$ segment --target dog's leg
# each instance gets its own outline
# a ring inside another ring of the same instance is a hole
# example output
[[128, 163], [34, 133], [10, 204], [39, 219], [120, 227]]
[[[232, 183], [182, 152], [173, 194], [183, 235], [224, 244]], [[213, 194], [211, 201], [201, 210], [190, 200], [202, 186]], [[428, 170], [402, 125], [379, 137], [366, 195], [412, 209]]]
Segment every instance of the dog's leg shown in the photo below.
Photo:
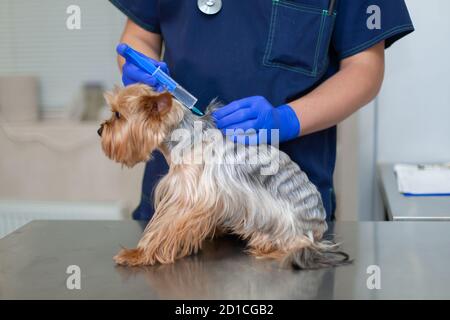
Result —
[[258, 258], [266, 258], [270, 259], [281, 260], [290, 252], [301, 249], [308, 246], [310, 242], [307, 237], [303, 236], [292, 237], [292, 241], [282, 241], [274, 235], [269, 233], [264, 233], [256, 232], [251, 235], [249, 242], [248, 247], [248, 252]]
[[114, 259], [118, 264], [131, 266], [173, 263], [177, 259], [195, 253], [201, 248], [202, 243], [208, 236], [212, 236], [217, 226], [216, 213], [219, 209], [219, 202], [211, 195], [206, 194], [199, 182], [202, 172], [200, 167], [185, 167], [180, 170], [172, 170], [170, 174], [161, 180], [155, 192], [157, 206], [155, 215], [147, 227], [136, 249], [123, 249]]
[[144, 265], [152, 265], [158, 263], [166, 264], [171, 263], [178, 259], [196, 252], [200, 249], [203, 241], [212, 234], [214, 227], [211, 220], [206, 217], [209, 213], [201, 210], [195, 211], [179, 211], [173, 208], [174, 211], [165, 213], [157, 212], [161, 216], [153, 220], [149, 225], [139, 243], [136, 249], [122, 249], [114, 259], [118, 264], [131, 266]]

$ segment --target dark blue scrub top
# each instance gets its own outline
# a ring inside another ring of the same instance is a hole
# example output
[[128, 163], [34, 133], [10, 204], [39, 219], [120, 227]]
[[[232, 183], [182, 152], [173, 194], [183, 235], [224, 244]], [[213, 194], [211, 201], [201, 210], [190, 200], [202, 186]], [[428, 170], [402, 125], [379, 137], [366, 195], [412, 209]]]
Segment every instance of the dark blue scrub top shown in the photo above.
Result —
[[[259, 95], [266, 97], [274, 106], [282, 105], [305, 95], [337, 72], [341, 60], [361, 52], [384, 40], [387, 47], [414, 30], [407, 8], [403, 0], [337, 0], [333, 13], [327, 12], [331, 0], [223, 0], [223, 9], [217, 15], [206, 15], [197, 8], [197, 0], [110, 0], [113, 4], [138, 25], [148, 31], [161, 34], [165, 42], [165, 60], [168, 64], [172, 76], [184, 87], [199, 99], [198, 106], [204, 109], [213, 98], [217, 97], [224, 103], [250, 96]], [[333, 176], [336, 154], [336, 126], [280, 145], [280, 149], [287, 153], [307, 174], [311, 180], [320, 190], [328, 219], [334, 219], [335, 201], [333, 186]], [[152, 194], [155, 183], [166, 173], [168, 168], [162, 155], [158, 153], [152, 161], [147, 164], [144, 177], [141, 203], [132, 216], [136, 219], [149, 219], [153, 214]], [[374, 5], [379, 6], [380, 29], [367, 27], [374, 25], [373, 14], [368, 8]]]

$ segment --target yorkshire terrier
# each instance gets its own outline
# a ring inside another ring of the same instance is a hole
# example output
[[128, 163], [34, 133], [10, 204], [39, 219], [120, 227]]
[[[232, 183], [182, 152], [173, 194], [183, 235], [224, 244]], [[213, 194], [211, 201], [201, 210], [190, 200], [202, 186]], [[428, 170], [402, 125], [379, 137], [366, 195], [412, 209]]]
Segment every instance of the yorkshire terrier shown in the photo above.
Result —
[[[291, 266], [298, 269], [315, 269], [345, 264], [349, 262], [348, 254], [339, 251], [339, 244], [321, 239], [327, 228], [326, 215], [319, 192], [300, 168], [289, 156], [272, 145], [239, 145], [222, 136], [222, 132], [217, 129], [211, 113], [221, 105], [213, 103], [207, 108], [204, 116], [199, 117], [183, 106], [167, 92], [160, 93], [143, 84], [135, 84], [106, 93], [105, 97], [113, 115], [100, 126], [99, 133], [103, 150], [108, 157], [130, 168], [140, 162], [149, 161], [154, 150], [162, 152], [170, 167], [168, 174], [161, 179], [154, 192], [155, 213], [135, 249], [123, 249], [113, 258], [118, 265], [136, 266], [173, 263], [177, 259], [199, 252], [205, 239], [226, 232], [235, 234], [247, 241], [248, 251], [257, 257], [279, 260], [282, 266]], [[278, 168], [273, 172], [263, 172], [268, 166]], [[184, 146], [184, 153], [180, 156], [176, 154], [181, 150], [180, 145]], [[180, 132], [184, 132], [184, 139], [180, 142]]]

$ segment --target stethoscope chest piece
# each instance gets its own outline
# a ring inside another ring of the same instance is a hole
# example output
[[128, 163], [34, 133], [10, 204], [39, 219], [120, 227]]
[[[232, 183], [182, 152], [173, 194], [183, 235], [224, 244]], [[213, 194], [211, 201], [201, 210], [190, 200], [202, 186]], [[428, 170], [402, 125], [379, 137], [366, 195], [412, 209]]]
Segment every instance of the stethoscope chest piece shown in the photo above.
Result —
[[208, 15], [213, 15], [218, 13], [222, 8], [222, 0], [198, 0], [197, 2], [199, 10]]

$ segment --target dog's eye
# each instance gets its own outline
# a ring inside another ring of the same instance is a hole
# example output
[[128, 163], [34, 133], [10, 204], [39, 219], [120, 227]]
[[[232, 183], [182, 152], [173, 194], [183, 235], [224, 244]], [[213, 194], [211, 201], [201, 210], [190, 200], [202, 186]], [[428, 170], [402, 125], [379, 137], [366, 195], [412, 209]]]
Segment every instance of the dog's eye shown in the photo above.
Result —
[[115, 116], [118, 120], [119, 119], [121, 118], [121, 114], [119, 112], [115, 112]]

